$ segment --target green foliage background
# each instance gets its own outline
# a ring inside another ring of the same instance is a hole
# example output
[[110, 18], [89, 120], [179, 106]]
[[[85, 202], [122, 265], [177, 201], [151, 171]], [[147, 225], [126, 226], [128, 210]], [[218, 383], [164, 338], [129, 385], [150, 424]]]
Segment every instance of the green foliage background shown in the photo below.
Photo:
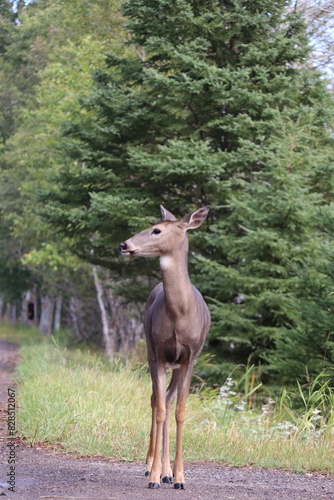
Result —
[[[12, 104], [1, 123], [3, 140], [1, 165], [0, 238], [3, 243], [0, 258], [5, 263], [0, 278], [1, 288], [8, 294], [6, 280], [10, 272], [18, 272], [24, 283], [15, 289], [21, 292], [43, 270], [43, 287], [62, 286], [79, 264], [68, 252], [69, 248], [77, 258], [109, 268], [121, 293], [144, 301], [148, 290], [142, 277], [149, 275], [152, 284], [157, 280], [156, 263], [135, 262], [125, 269], [116, 254], [119, 242], [158, 218], [158, 204], [162, 203], [178, 217], [202, 205], [211, 204], [210, 218], [205, 228], [192, 235], [190, 262], [192, 279], [205, 296], [212, 312], [213, 322], [206, 350], [214, 354], [214, 366], [205, 366], [203, 375], [212, 383], [223, 380], [236, 365], [256, 364], [263, 382], [273, 386], [307, 382], [326, 369], [333, 377], [334, 355], [333, 328], [333, 99], [322, 76], [310, 67], [308, 38], [303, 17], [290, 9], [287, 1], [241, 0], [218, 2], [210, 0], [130, 0], [121, 7], [116, 1], [71, 2], [38, 0], [19, 10], [20, 23], [9, 8], [12, 2], [3, 2], [1, 43], [0, 102], [8, 102], [6, 95], [10, 91]], [[15, 84], [8, 88], [8, 73], [16, 74]], [[131, 278], [131, 285], [121, 286], [124, 277]], [[61, 275], [54, 271], [60, 263], [63, 268]]]

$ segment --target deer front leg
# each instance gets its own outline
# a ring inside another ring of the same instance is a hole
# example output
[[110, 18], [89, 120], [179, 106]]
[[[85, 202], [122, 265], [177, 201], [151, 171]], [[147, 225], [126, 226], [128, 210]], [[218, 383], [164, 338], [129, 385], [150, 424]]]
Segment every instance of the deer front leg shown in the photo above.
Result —
[[156, 430], [155, 443], [152, 467], [150, 477], [149, 488], [159, 488], [161, 479], [162, 469], [161, 453], [163, 438], [163, 429], [166, 416], [166, 375], [164, 366], [160, 365], [159, 367], [153, 369], [151, 372], [153, 386], [154, 404], [155, 407], [153, 412], [156, 417]]
[[172, 405], [177, 393], [177, 387], [178, 381], [179, 369], [174, 369], [172, 374], [172, 378], [166, 393], [166, 415], [163, 432], [163, 444], [162, 467], [162, 483], [173, 483], [173, 473], [170, 465], [169, 446], [170, 441], [169, 437], [170, 425], [170, 417], [171, 413]]
[[155, 449], [156, 439], [156, 407], [154, 393], [153, 393], [151, 397], [151, 402], [152, 416], [150, 436], [150, 442], [148, 451], [146, 459], [146, 469], [145, 476], [148, 477], [150, 476], [152, 467]]
[[176, 453], [174, 465], [174, 489], [185, 489], [183, 457], [183, 428], [185, 417], [185, 412], [186, 402], [189, 391], [190, 384], [192, 373], [192, 362], [189, 365], [181, 366], [180, 371], [178, 387], [178, 395], [175, 415], [177, 428], [176, 435]]

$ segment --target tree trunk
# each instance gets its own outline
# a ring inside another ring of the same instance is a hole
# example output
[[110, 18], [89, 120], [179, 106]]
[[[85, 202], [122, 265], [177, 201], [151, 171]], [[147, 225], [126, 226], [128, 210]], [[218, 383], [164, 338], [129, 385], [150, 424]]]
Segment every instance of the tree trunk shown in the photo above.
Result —
[[72, 332], [73, 331], [77, 341], [80, 342], [85, 339], [84, 330], [83, 319], [80, 300], [74, 295], [70, 298], [69, 308]]
[[50, 336], [52, 333], [53, 316], [54, 310], [54, 306], [55, 302], [54, 299], [47, 295], [41, 298], [41, 315], [39, 325], [39, 330], [46, 336]]
[[114, 343], [110, 334], [109, 329], [109, 324], [107, 312], [104, 303], [103, 299], [104, 291], [103, 287], [98, 277], [97, 267], [93, 265], [92, 269], [94, 278], [94, 282], [97, 294], [97, 299], [100, 310], [101, 316], [102, 330], [105, 352], [110, 362], [112, 362], [114, 358]]
[[4, 317], [5, 320], [11, 322], [15, 322], [17, 319], [17, 308], [16, 304], [7, 304], [9, 303], [5, 304]]
[[56, 298], [55, 308], [54, 325], [54, 331], [59, 331], [61, 327], [61, 319], [62, 303], [63, 299], [61, 295], [58, 295]]
[[21, 319], [23, 323], [28, 324], [32, 326], [37, 326], [38, 324], [37, 304], [37, 300], [36, 289], [35, 288], [29, 290], [25, 293], [23, 298], [22, 303]]
[[28, 292], [24, 292], [23, 295], [21, 306], [21, 321], [25, 324], [27, 324], [28, 320], [28, 313], [27, 298]]
[[102, 279], [98, 277], [97, 269], [94, 265], [93, 271], [95, 287], [97, 292], [97, 299], [99, 304], [101, 315], [101, 320], [103, 327], [103, 336], [105, 349], [108, 359], [112, 360], [116, 352], [126, 356], [138, 345], [140, 339], [143, 335], [143, 323], [140, 312], [135, 306], [127, 304], [124, 298], [113, 294], [108, 271], [104, 270]]
[[110, 332], [114, 339], [115, 350], [124, 356], [126, 356], [134, 350], [143, 336], [143, 322], [138, 310], [133, 304], [128, 304], [124, 298], [113, 294], [111, 287], [110, 286], [106, 288], [106, 295], [111, 313], [111, 319]]

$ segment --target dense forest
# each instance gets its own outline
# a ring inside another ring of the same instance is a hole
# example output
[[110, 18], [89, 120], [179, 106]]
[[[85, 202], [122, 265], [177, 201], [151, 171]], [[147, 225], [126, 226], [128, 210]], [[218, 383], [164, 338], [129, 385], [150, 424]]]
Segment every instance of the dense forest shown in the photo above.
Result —
[[46, 336], [64, 327], [72, 331], [73, 341], [101, 343], [111, 361], [116, 353], [126, 356], [136, 348], [142, 335], [142, 310], [149, 291], [159, 279], [158, 263], [139, 260], [126, 264], [118, 256], [118, 243], [158, 219], [160, 202], [179, 217], [203, 205], [211, 205], [208, 222], [191, 236], [190, 273], [194, 284], [201, 290], [212, 312], [212, 325], [199, 369], [201, 377], [213, 384], [223, 381], [237, 366], [256, 366], [259, 378], [270, 387], [310, 382], [323, 371], [334, 380], [334, 202], [334, 107], [331, 64], [334, 53], [330, 27], [334, 8], [327, 2], [292, 3], [285, 0], [129, 0], [124, 3], [113, 0], [37, 0], [29, 2], [0, 0], [0, 317], [37, 324]]

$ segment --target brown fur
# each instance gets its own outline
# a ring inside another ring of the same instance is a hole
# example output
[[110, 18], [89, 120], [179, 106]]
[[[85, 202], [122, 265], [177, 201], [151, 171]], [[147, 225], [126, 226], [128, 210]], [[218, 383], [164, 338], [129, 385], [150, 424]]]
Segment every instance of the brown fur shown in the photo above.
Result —
[[[185, 404], [189, 389], [194, 361], [201, 351], [210, 327], [210, 312], [201, 294], [191, 283], [188, 273], [188, 243], [187, 230], [199, 227], [207, 217], [209, 207], [204, 207], [178, 220], [162, 206], [161, 209], [163, 222], [141, 232], [120, 245], [121, 252], [126, 255], [151, 257], [159, 255], [162, 274], [162, 281], [152, 291], [147, 301], [144, 320], [148, 359], [152, 381], [153, 392], [151, 397], [152, 421], [149, 450], [147, 456], [147, 471], [146, 475], [150, 475], [149, 488], [159, 488], [161, 476], [164, 482], [172, 482], [173, 475], [176, 488], [185, 488], [182, 452], [182, 432], [185, 413]], [[172, 403], [177, 395], [176, 411], [177, 435], [176, 456], [172, 473], [169, 458], [169, 423]], [[171, 381], [166, 391], [166, 368], [172, 368], [173, 372]], [[162, 461], [161, 450], [163, 446]]]

